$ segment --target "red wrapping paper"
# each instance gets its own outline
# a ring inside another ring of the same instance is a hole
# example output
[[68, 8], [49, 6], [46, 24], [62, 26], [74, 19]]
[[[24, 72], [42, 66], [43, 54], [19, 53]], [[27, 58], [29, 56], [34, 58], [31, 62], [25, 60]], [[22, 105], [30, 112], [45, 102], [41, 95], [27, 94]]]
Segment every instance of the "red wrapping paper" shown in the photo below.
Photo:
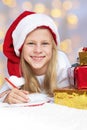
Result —
[[79, 89], [87, 89], [87, 66], [79, 66], [74, 69], [75, 85], [78, 90]]
[[87, 47], [84, 47], [82, 50], [83, 52], [87, 52]]

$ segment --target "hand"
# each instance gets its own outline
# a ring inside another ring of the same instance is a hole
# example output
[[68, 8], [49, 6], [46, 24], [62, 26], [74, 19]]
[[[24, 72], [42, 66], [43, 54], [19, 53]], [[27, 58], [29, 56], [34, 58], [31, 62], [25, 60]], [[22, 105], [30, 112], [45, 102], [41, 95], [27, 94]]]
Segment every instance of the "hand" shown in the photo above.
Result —
[[24, 90], [21, 90], [14, 88], [11, 90], [10, 91], [6, 97], [4, 101], [5, 102], [11, 104], [23, 103], [27, 103], [29, 100], [28, 96], [29, 92]]

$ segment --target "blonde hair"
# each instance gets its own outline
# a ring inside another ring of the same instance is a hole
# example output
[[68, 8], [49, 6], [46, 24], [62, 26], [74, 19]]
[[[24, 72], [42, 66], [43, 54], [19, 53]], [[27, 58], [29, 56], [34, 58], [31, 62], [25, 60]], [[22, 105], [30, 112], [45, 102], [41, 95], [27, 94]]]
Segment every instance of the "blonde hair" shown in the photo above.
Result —
[[56, 79], [57, 77], [57, 73], [56, 70], [57, 72], [56, 66], [57, 68], [57, 47], [54, 41], [53, 42], [53, 54], [49, 64], [47, 72], [45, 76], [44, 82], [44, 86], [46, 93], [52, 95], [54, 90], [55, 88], [56, 90], [57, 84], [56, 82], [58, 80]]
[[37, 92], [41, 92], [41, 88], [43, 88], [46, 94], [47, 93], [49, 95], [53, 95], [53, 92], [55, 88], [56, 90], [57, 82], [56, 84], [57, 78], [56, 80], [57, 76], [56, 70], [57, 61], [58, 57], [57, 59], [57, 46], [55, 42], [53, 41], [55, 40], [52, 40], [53, 48], [52, 52], [53, 51], [52, 57], [48, 66], [47, 72], [46, 72], [43, 84], [41, 87], [40, 84], [37, 79], [32, 70], [29, 64], [25, 61], [23, 57], [23, 53], [21, 53], [21, 63], [22, 73], [25, 80], [25, 83], [23, 87], [21, 87], [25, 90], [29, 91], [30, 93]]

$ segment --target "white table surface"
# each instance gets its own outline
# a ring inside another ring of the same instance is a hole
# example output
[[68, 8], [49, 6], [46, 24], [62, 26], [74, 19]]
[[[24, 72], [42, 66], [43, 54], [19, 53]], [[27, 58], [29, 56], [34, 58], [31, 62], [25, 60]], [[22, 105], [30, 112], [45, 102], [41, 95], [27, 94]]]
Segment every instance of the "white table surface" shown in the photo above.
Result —
[[84, 110], [71, 108], [64, 106], [59, 105], [52, 103], [47, 103], [45, 104], [40, 106], [28, 107], [0, 107], [0, 129], [3, 130], [87, 130], [87, 110]]

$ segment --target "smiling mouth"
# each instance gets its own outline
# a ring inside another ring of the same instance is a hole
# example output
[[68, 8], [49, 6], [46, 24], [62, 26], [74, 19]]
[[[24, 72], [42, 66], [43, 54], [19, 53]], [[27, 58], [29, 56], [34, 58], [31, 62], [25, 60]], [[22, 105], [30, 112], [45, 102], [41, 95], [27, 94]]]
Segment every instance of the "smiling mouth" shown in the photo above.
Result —
[[35, 61], [39, 61], [43, 60], [45, 56], [31, 56], [31, 58]]

